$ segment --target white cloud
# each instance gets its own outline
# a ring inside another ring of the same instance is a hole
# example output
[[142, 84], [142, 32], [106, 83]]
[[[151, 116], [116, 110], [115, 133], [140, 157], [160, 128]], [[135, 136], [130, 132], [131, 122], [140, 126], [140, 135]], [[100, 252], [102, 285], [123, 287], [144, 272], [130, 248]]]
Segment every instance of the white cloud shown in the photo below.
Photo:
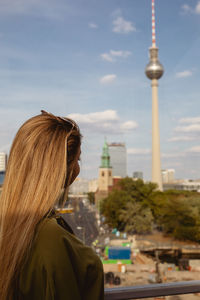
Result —
[[101, 54], [101, 58], [106, 61], [112, 62], [116, 61], [116, 59], [117, 57], [126, 58], [131, 55], [131, 52], [129, 51], [117, 50], [119, 51], [114, 50], [110, 50], [109, 53], [105, 53]]
[[[185, 125], [180, 125], [176, 127], [175, 130], [175, 132], [180, 132], [194, 134], [190, 136], [185, 136], [185, 141], [186, 140], [192, 140], [199, 139], [199, 136], [195, 136], [195, 134], [200, 132], [200, 116], [196, 117], [183, 118], [178, 121], [180, 123], [178, 124], [183, 124]], [[182, 141], [183, 139], [184, 137], [182, 137]]]
[[131, 21], [127, 21], [122, 17], [120, 16], [116, 18], [113, 22], [113, 27], [112, 31], [116, 33], [128, 34], [128, 33], [136, 31], [136, 29], [132, 22]]
[[193, 75], [192, 71], [188, 70], [184, 70], [186, 71], [178, 72], [176, 73], [176, 77], [179, 78], [184, 78], [189, 77]]
[[115, 9], [111, 14], [111, 16], [114, 18], [116, 18], [122, 15], [122, 10], [119, 8]]
[[191, 117], [189, 118], [183, 118], [179, 120], [179, 123], [192, 123], [192, 124], [196, 123], [200, 123], [200, 117]]
[[119, 117], [116, 111], [114, 110], [105, 110], [107, 111], [88, 113], [90, 114], [83, 114], [77, 113], [68, 115], [68, 118], [69, 117], [75, 120], [80, 125], [81, 129], [89, 131], [91, 131], [94, 133], [99, 132], [97, 133], [116, 134], [123, 133], [132, 131], [138, 127], [138, 124], [134, 121], [130, 120], [123, 122]]
[[126, 51], [118, 50], [120, 51], [110, 50], [110, 54], [113, 56], [117, 57], [121, 57], [126, 58], [131, 55], [131, 52], [130, 51]]
[[58, 21], [61, 20], [65, 20], [68, 15], [76, 17], [82, 15], [83, 13], [82, 11], [78, 9], [68, 1], [42, 0], [0, 0], [1, 9], [0, 10], [0, 15], [17, 15], [36, 17], [36, 18], [40, 17]]
[[36, 6], [38, 6], [39, 2], [38, 0], [28, 0], [30, 1], [22, 0], [14, 0], [16, 1], [8, 0], [2, 0], [1, 3], [1, 12], [7, 13], [7, 14], [11, 13], [11, 14], [15, 12], [15, 14], [23, 14], [28, 12]]
[[93, 29], [97, 29], [98, 27], [99, 26], [95, 23], [92, 22], [88, 24], [89, 28]]
[[102, 59], [102, 60], [110, 62], [114, 62], [115, 60], [113, 56], [109, 53], [104, 53], [100, 55]]
[[173, 142], [186, 141], [190, 141], [199, 140], [200, 138], [199, 134], [200, 132], [200, 116], [196, 116], [198, 117], [188, 117], [182, 118], [178, 120], [179, 125], [174, 129], [175, 132], [179, 132], [181, 134], [179, 135], [176, 134], [173, 138], [168, 139], [168, 141]]
[[200, 14], [200, 1], [198, 1], [195, 7], [191, 7], [190, 5], [186, 4], [182, 5], [181, 9], [184, 14], [192, 13], [193, 14]]
[[194, 153], [200, 153], [200, 146], [193, 146], [195, 147], [191, 147], [191, 148], [187, 150], [187, 152]]
[[[165, 169], [171, 169], [171, 162], [169, 165], [169, 161], [168, 163], [165, 159], [162, 165], [162, 169], [164, 170]], [[182, 164], [181, 162], [177, 162], [173, 161], [173, 170], [175, 167], [179, 167], [183, 165]]]
[[191, 141], [196, 139], [196, 137], [188, 136], [174, 136], [176, 137], [169, 138], [168, 141], [171, 142], [188, 141]]
[[82, 123], [91, 124], [100, 122], [111, 121], [117, 121], [119, 120], [119, 116], [118, 116], [116, 111], [114, 110], [106, 110], [102, 112], [97, 112], [86, 114], [78, 114], [80, 113], [71, 114], [67, 117], [74, 119], [79, 122]]
[[109, 84], [115, 81], [115, 80], [117, 76], [114, 74], [110, 74], [106, 75], [100, 78], [100, 83], [105, 84]]
[[10, 0], [1, 0], [1, 8], [0, 13], [10, 15], [26, 15], [37, 16], [37, 17], [42, 15], [44, 17], [56, 19], [60, 18], [61, 15], [63, 10], [66, 9], [66, 6], [61, 7], [56, 6], [52, 1], [46, 0], [41, 1], [39, 0], [14, 0], [16, 1]]
[[185, 153], [183, 152], [176, 152], [176, 151], [172, 153], [162, 153], [161, 156], [163, 158], [177, 158], [178, 156], [178, 158], [186, 156], [185, 155]]
[[183, 13], [189, 13], [193, 12], [193, 10], [188, 4], [184, 4], [184, 6], [183, 4], [181, 8]]
[[179, 126], [175, 128], [175, 131], [180, 132], [190, 133], [195, 132], [193, 133], [198, 132], [200, 132], [200, 124], [190, 124], [192, 125], [184, 126]]
[[139, 155], [149, 155], [151, 152], [151, 150], [149, 149], [133, 148], [128, 148], [127, 151], [128, 154]]
[[123, 123], [120, 125], [120, 128], [123, 130], [129, 130], [134, 129], [138, 127], [138, 124], [134, 121], [127, 121]]
[[195, 12], [196, 14], [200, 14], [200, 2], [199, 0], [195, 8]]

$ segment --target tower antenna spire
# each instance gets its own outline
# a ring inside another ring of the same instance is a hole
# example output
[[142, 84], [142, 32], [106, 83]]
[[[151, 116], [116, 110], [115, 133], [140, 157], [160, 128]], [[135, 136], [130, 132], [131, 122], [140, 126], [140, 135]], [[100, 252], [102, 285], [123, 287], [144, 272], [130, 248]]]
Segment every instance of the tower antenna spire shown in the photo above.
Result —
[[152, 0], [152, 47], [155, 48], [156, 46], [156, 38], [155, 23], [155, 0]]

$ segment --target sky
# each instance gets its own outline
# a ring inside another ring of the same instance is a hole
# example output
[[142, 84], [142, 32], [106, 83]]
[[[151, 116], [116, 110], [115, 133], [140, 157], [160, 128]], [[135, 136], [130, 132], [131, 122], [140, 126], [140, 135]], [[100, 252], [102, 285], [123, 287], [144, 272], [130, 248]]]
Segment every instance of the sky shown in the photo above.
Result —
[[[8, 153], [13, 139], [20, 125], [26, 120], [34, 115], [39, 114], [41, 109], [63, 116], [69, 116], [79, 123], [83, 137], [81, 161], [81, 177], [90, 179], [97, 178], [104, 139], [108, 142], [126, 142], [128, 157], [128, 175], [132, 176], [133, 171], [143, 171], [145, 180], [151, 180], [151, 83], [145, 75], [144, 71], [149, 59], [148, 49], [151, 45], [151, 0], [42, 0], [0, 0], [0, 151]], [[161, 152], [161, 161], [162, 169], [175, 168], [175, 178], [195, 179], [200, 178], [200, 14], [200, 0], [155, 0], [156, 20], [156, 43], [159, 49], [159, 59], [166, 71], [159, 81], [159, 109]]]

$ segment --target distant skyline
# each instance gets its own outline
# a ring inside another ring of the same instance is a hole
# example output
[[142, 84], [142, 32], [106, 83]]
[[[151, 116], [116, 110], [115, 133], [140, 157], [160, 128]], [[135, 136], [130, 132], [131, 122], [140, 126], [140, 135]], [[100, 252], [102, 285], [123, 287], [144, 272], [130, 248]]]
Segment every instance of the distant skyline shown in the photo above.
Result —
[[[75, 119], [80, 126], [83, 135], [82, 156], [82, 170], [80, 176], [86, 178], [94, 178], [98, 176], [98, 170], [105, 135], [108, 142], [126, 142], [128, 157], [127, 166], [130, 177], [136, 171], [142, 171], [146, 180], [151, 179], [151, 83], [144, 74], [145, 67], [149, 60], [147, 51], [151, 45], [151, 0], [72, 0], [1, 0], [0, 15], [0, 151], [9, 152], [11, 142], [19, 126], [28, 118], [39, 113], [43, 109], [62, 116], [69, 116]], [[169, 2], [165, 0], [155, 0], [157, 45], [159, 49], [159, 58], [165, 69], [165, 74], [159, 82], [159, 106], [161, 149], [161, 169], [176, 169], [175, 178], [200, 178], [200, 27], [200, 0], [178, 0]]]

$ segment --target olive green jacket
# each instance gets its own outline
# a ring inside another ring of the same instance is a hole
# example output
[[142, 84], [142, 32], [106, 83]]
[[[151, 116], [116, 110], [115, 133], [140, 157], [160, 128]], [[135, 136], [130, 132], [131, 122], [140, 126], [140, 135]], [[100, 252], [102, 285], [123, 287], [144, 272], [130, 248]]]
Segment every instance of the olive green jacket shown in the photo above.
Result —
[[104, 280], [102, 264], [98, 257], [91, 248], [84, 245], [71, 233], [62, 224], [62, 222], [57, 222], [56, 218], [45, 218], [38, 227], [37, 233], [30, 254], [26, 263], [19, 274], [18, 283], [14, 295], [14, 300], [80, 300], [100, 300], [104, 299]]

